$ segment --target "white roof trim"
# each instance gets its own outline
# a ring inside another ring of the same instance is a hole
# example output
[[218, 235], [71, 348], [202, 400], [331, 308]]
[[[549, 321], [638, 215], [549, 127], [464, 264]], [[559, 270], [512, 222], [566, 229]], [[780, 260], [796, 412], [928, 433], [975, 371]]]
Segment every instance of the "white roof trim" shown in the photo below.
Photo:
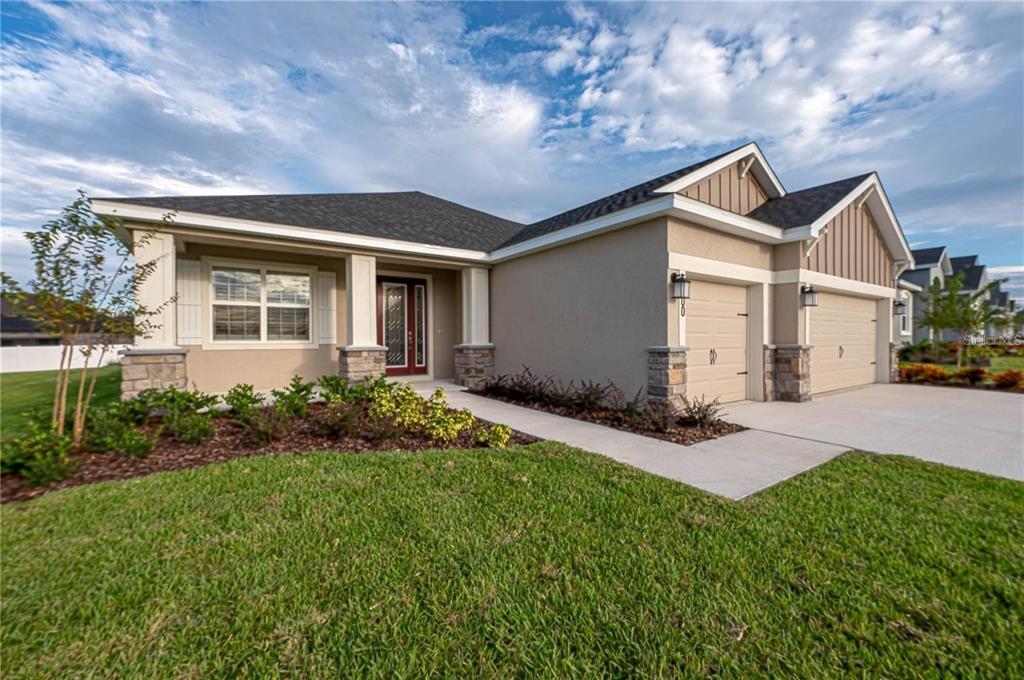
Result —
[[786, 231], [781, 228], [747, 217], [677, 194], [673, 194], [673, 203], [674, 213], [679, 217], [713, 228], [767, 243], [776, 243], [786, 240]]
[[762, 188], [771, 199], [784, 196], [786, 192], [780, 181], [771, 168], [756, 143], [752, 142], [730, 153], [667, 184], [655, 189], [655, 193], [675, 193], [712, 175], [752, 155], [756, 161], [749, 170], [757, 179]]
[[921, 286], [901, 279], [897, 283], [898, 287], [914, 292], [921, 292], [925, 289]]
[[238, 219], [191, 212], [176, 212], [167, 209], [108, 201], [94, 200], [91, 205], [97, 214], [120, 218], [126, 220], [138, 220], [148, 222], [162, 222], [164, 216], [173, 212], [172, 225], [204, 228], [213, 230], [262, 236], [271, 236], [295, 240], [343, 246], [361, 249], [381, 250], [408, 254], [429, 255], [471, 261], [488, 262], [488, 252], [440, 246], [305, 227]]

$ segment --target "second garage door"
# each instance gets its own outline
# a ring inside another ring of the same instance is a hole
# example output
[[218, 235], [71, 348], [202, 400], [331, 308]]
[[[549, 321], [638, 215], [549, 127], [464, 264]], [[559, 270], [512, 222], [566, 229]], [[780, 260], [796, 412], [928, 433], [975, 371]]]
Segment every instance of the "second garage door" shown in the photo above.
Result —
[[719, 398], [722, 403], [746, 399], [747, 343], [747, 296], [746, 287], [699, 281], [691, 283], [691, 297], [686, 302], [686, 343], [688, 348], [686, 376], [688, 396], [703, 395], [707, 398]]
[[823, 293], [819, 297], [819, 305], [811, 309], [810, 334], [812, 348], [810, 352], [811, 392], [818, 393], [871, 383], [875, 381], [876, 359], [876, 304], [875, 300]]

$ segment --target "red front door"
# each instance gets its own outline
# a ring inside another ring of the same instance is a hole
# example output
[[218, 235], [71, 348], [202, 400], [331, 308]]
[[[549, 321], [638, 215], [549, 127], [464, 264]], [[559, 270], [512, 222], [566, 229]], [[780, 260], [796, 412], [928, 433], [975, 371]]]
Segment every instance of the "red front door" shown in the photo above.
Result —
[[379, 276], [377, 284], [377, 295], [378, 343], [386, 348], [386, 374], [390, 376], [427, 374], [428, 343], [426, 281], [422, 279]]

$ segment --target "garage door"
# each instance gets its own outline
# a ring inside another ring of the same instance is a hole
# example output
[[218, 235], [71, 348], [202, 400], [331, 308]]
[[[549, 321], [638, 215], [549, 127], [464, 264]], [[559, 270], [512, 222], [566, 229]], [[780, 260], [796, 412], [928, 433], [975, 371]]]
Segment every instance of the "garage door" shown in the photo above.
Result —
[[687, 396], [703, 395], [708, 398], [718, 397], [723, 403], [746, 399], [747, 345], [747, 296], [745, 287], [708, 282], [694, 281], [691, 285], [691, 296], [686, 302]]
[[871, 383], [875, 381], [876, 345], [876, 301], [868, 299], [822, 293], [819, 297], [819, 306], [811, 308], [810, 330], [811, 346], [811, 388], [813, 394]]

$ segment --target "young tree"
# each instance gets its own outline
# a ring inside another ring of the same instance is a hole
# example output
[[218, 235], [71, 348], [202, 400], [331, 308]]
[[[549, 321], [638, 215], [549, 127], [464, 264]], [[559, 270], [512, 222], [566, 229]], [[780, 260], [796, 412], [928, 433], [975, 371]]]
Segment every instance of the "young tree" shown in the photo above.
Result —
[[[34, 278], [23, 288], [5, 273], [0, 273], [4, 293], [21, 315], [35, 322], [43, 332], [59, 336], [62, 349], [51, 412], [52, 427], [59, 434], [64, 435], [69, 412], [73, 414], [71, 421], [72, 445], [77, 448], [81, 444], [88, 410], [97, 378], [96, 370], [108, 352], [112, 352], [118, 337], [148, 337], [156, 327], [151, 321], [172, 299], [153, 309], [140, 305], [138, 293], [142, 284], [157, 269], [158, 261], [140, 263], [133, 260], [131, 246], [118, 237], [126, 233], [120, 220], [94, 214], [89, 197], [80, 191], [77, 199], [38, 231], [28, 233], [34, 267]], [[84, 360], [73, 405], [68, 404], [74, 352], [79, 350]], [[134, 240], [136, 245], [145, 245], [153, 236], [151, 231]], [[172, 216], [166, 215], [163, 222], [169, 223]]]
[[998, 283], [994, 282], [973, 293], [963, 293], [963, 273], [946, 280], [946, 287], [941, 286], [938, 281], [933, 281], [923, 299], [923, 307], [920, 318], [921, 323], [931, 329], [938, 335], [944, 330], [951, 330], [958, 335], [957, 362], [958, 368], [962, 367], [964, 342], [968, 335], [984, 329], [988, 325], [999, 318], [999, 313], [990, 303], [990, 291]]

